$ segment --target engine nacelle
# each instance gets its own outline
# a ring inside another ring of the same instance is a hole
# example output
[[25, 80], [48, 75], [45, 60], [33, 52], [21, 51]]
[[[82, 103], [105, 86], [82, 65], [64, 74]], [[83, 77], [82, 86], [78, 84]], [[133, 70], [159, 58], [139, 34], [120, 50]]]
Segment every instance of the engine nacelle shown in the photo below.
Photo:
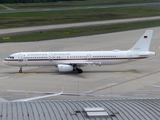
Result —
[[59, 72], [68, 72], [73, 71], [73, 67], [74, 66], [70, 65], [59, 64], [57, 67]]

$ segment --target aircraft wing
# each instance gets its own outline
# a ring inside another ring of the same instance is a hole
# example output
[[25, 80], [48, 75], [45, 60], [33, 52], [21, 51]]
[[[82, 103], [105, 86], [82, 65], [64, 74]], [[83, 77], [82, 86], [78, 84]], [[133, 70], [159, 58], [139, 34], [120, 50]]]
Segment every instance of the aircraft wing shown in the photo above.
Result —
[[101, 62], [97, 62], [83, 61], [65, 61], [61, 63], [64, 64], [74, 64], [82, 66], [88, 65], [89, 66], [93, 65], [97, 65], [101, 66]]

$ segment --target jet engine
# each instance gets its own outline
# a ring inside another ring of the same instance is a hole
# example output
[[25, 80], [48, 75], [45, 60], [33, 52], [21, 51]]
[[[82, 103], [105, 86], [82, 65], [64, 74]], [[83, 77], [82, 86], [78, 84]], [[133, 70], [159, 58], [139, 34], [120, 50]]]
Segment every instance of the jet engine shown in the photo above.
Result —
[[74, 66], [70, 65], [59, 64], [57, 67], [59, 72], [68, 72], [73, 71], [73, 67]]

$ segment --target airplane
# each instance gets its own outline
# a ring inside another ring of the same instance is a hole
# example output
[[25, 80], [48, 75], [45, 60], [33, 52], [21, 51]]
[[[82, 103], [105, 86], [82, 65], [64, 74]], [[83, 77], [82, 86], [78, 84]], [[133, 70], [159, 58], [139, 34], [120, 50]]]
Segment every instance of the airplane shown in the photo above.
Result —
[[19, 73], [22, 73], [22, 67], [33, 66], [53, 66], [57, 67], [58, 71], [61, 72], [66, 72], [77, 71], [78, 73], [82, 73], [83, 71], [80, 67], [96, 65], [102, 66], [100, 65], [111, 65], [125, 63], [147, 58], [155, 55], [155, 52], [153, 52], [149, 51], [150, 44], [153, 32], [153, 30], [147, 30], [141, 37], [134, 46], [130, 49], [121, 51], [122, 50], [104, 51], [72, 51], [52, 52], [20, 52], [12, 54], [8, 57], [3, 60], [4, 64], [12, 66], [19, 66], [20, 68]]

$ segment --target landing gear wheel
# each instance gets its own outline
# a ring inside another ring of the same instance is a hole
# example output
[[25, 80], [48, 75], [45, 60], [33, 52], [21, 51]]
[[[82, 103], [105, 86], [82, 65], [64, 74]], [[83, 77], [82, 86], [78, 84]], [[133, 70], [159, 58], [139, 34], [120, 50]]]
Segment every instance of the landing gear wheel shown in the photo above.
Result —
[[19, 73], [22, 73], [22, 67], [20, 67]]
[[82, 73], [84, 71], [81, 69], [77, 68], [75, 69], [79, 72], [77, 73]]

